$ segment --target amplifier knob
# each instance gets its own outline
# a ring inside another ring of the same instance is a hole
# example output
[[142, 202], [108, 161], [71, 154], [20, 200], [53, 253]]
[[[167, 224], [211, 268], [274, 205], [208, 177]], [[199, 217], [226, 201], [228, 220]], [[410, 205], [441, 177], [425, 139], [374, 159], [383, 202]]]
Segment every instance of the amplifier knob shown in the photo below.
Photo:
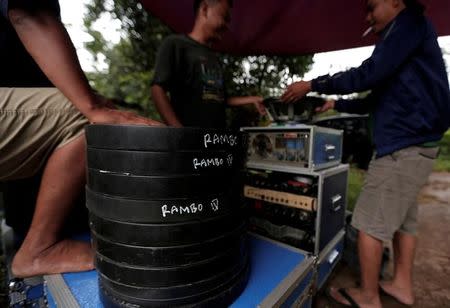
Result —
[[281, 161], [284, 160], [284, 154], [280, 152], [277, 152], [276, 155], [277, 159]]
[[268, 157], [270, 153], [272, 153], [273, 148], [272, 145], [271, 141], [269, 137], [263, 134], [259, 134], [253, 139], [252, 146], [256, 154], [264, 158]]

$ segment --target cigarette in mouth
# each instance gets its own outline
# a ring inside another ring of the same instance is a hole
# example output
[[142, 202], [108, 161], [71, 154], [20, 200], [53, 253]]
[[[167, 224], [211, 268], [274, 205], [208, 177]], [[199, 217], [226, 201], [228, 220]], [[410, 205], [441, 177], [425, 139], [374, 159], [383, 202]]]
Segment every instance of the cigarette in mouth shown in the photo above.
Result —
[[370, 32], [372, 32], [373, 29], [371, 25], [370, 27], [366, 29], [366, 31], [362, 34], [362, 38], [366, 37]]

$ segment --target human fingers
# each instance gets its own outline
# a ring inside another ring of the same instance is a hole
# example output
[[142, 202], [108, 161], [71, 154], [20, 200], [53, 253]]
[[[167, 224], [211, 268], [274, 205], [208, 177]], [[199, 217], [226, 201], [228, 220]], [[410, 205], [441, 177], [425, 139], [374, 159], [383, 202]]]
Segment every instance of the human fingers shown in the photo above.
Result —
[[155, 120], [149, 118], [143, 117], [131, 112], [127, 112], [126, 116], [120, 120], [121, 124], [139, 124], [153, 126], [165, 126], [164, 124]]
[[266, 113], [266, 109], [264, 105], [265, 104], [260, 103], [256, 103], [256, 107], [258, 112], [259, 112], [260, 115], [265, 115]]
[[316, 108], [315, 111], [321, 113], [327, 111], [331, 109], [334, 109], [334, 106], [335, 104], [333, 100], [329, 100], [331, 101], [327, 101], [321, 106]]
[[289, 103], [289, 102], [293, 101], [294, 95], [292, 88], [292, 87], [289, 86], [285, 92], [281, 97], [281, 101], [285, 103]]
[[89, 119], [91, 123], [104, 124], [127, 124], [144, 125], [159, 126], [163, 126], [163, 124], [157, 121], [147, 118], [138, 115], [132, 112], [106, 108], [102, 108], [97, 110]]
[[96, 95], [97, 103], [100, 107], [104, 108], [104, 107], [112, 109], [117, 109], [117, 107], [115, 104], [116, 100], [108, 98], [99, 94]]

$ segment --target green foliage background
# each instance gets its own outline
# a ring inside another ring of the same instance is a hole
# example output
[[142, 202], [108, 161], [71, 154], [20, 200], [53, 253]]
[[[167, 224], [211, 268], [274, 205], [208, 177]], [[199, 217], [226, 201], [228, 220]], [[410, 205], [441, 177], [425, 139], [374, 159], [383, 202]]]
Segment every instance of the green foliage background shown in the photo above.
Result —
[[440, 149], [440, 153], [438, 158], [435, 163], [434, 167], [434, 171], [445, 172], [450, 172], [450, 130], [448, 131], [447, 131], [443, 138], [439, 143]]
[[[93, 0], [87, 6], [87, 13], [83, 20], [87, 31], [93, 37], [93, 41], [86, 43], [86, 48], [97, 60], [100, 54], [106, 57], [107, 71], [97, 71], [88, 73], [88, 77], [94, 88], [100, 93], [108, 97], [118, 99], [121, 103], [121, 107], [134, 109], [147, 116], [159, 118], [150, 97], [150, 87], [157, 50], [164, 38], [172, 32], [167, 26], [160, 22], [157, 18], [146, 12], [137, 0], [114, 0]], [[313, 62], [312, 55], [290, 57], [264, 56], [243, 56], [221, 55], [228, 95], [251, 95], [276, 96], [281, 94], [279, 89], [292, 82], [292, 75], [303, 76], [309, 69]], [[112, 18], [120, 20], [122, 33], [122, 38], [118, 44], [113, 45], [106, 41], [100, 32], [94, 30], [93, 25], [104, 13], [111, 14]], [[237, 121], [241, 124], [241, 120], [245, 118], [251, 121], [256, 111], [243, 108], [238, 115], [232, 116], [232, 123]]]

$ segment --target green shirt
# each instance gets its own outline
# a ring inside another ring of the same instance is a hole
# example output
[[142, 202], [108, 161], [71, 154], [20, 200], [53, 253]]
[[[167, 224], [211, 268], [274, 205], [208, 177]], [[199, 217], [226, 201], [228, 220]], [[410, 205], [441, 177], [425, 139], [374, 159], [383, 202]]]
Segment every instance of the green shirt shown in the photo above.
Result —
[[153, 84], [161, 86], [165, 91], [169, 92], [171, 104], [178, 118], [184, 126], [225, 128], [225, 94], [223, 74], [221, 65], [217, 56], [210, 48], [197, 42], [185, 35], [171, 35], [164, 40], [158, 52], [155, 68]]

